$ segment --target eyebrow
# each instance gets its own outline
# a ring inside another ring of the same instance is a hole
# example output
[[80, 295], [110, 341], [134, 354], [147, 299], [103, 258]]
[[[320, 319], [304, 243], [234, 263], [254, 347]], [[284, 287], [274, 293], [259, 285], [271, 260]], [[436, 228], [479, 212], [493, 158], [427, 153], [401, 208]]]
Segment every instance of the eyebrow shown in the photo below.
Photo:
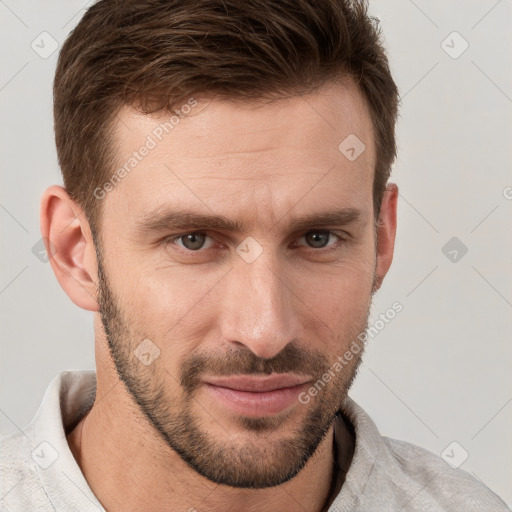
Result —
[[[140, 232], [161, 232], [167, 230], [215, 230], [241, 233], [247, 231], [247, 227], [241, 220], [232, 220], [220, 215], [206, 215], [184, 210], [166, 210], [158, 209], [144, 215], [135, 222], [135, 229]], [[343, 226], [363, 221], [363, 212], [357, 208], [347, 207], [340, 209], [292, 218], [287, 224], [287, 228], [298, 230], [328, 225]]]

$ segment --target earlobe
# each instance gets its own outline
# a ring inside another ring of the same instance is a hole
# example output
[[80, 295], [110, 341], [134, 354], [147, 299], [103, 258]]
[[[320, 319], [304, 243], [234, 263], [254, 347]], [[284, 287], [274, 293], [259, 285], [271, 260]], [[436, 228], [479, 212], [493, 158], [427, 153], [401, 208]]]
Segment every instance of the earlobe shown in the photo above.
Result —
[[381, 286], [385, 276], [390, 268], [393, 259], [397, 222], [397, 214], [398, 188], [396, 184], [388, 184], [384, 193], [381, 205], [377, 230], [377, 256], [376, 273], [373, 292], [377, 291]]
[[55, 185], [45, 190], [41, 199], [40, 212], [40, 226], [50, 263], [59, 283], [69, 297], [77, 306], [90, 311], [98, 311], [99, 307], [96, 298], [96, 255], [89, 225], [83, 211], [70, 197], [63, 187]]

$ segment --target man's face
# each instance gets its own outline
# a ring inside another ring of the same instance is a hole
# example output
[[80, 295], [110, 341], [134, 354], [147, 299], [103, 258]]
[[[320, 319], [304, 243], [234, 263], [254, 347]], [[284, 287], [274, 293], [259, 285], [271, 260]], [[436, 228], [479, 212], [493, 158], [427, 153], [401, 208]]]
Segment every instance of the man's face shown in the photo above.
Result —
[[[213, 481], [235, 487], [266, 487], [280, 484], [295, 476], [310, 458], [329, 429], [358, 368], [362, 351], [331, 377], [308, 402], [297, 399], [327, 373], [367, 325], [375, 276], [376, 253], [372, 185], [375, 157], [372, 123], [363, 99], [352, 83], [325, 87], [314, 94], [257, 106], [201, 99], [168, 134], [158, 128], [171, 114], [159, 118], [139, 115], [127, 108], [122, 111], [114, 132], [120, 168], [136, 154], [137, 163], [105, 197], [99, 257], [99, 301], [103, 325], [117, 371], [135, 401], [164, 441], [199, 473]], [[173, 218], [165, 215], [179, 212], [224, 219], [239, 226], [197, 224], [183, 213]], [[342, 152], [337, 146], [352, 133], [366, 146], [354, 161], [350, 147]], [[344, 218], [298, 224], [298, 220], [344, 210]]]

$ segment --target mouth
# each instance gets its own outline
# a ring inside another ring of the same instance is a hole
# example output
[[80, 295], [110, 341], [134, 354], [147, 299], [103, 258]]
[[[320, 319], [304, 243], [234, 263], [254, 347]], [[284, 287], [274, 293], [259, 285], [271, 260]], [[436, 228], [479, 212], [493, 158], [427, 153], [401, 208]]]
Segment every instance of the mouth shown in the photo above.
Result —
[[203, 379], [203, 386], [206, 392], [219, 403], [237, 414], [249, 417], [261, 417], [275, 415], [290, 409], [298, 404], [298, 395], [310, 385], [312, 378], [293, 374], [273, 374], [262, 376], [249, 376], [245, 375], [207, 378]]

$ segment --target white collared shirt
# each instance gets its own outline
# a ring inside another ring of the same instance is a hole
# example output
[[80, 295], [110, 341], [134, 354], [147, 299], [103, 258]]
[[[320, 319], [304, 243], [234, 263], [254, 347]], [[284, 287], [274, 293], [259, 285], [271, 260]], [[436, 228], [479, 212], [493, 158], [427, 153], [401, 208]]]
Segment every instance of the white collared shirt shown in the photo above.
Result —
[[[355, 435], [355, 449], [351, 463], [340, 491], [329, 508], [329, 512], [439, 512], [443, 511], [478, 512], [511, 512], [506, 504], [489, 489], [465, 471], [451, 468], [444, 460], [428, 451], [415, 445], [381, 436], [371, 418], [349, 397], [342, 409], [343, 415], [352, 424]], [[0, 512], [67, 511], [96, 512], [105, 510], [88, 485], [68, 445], [66, 436], [92, 406], [96, 390], [96, 373], [92, 370], [60, 372], [49, 384], [41, 404], [31, 423], [22, 431], [0, 438]], [[339, 455], [345, 452], [343, 433], [346, 429], [335, 427], [335, 437]]]

